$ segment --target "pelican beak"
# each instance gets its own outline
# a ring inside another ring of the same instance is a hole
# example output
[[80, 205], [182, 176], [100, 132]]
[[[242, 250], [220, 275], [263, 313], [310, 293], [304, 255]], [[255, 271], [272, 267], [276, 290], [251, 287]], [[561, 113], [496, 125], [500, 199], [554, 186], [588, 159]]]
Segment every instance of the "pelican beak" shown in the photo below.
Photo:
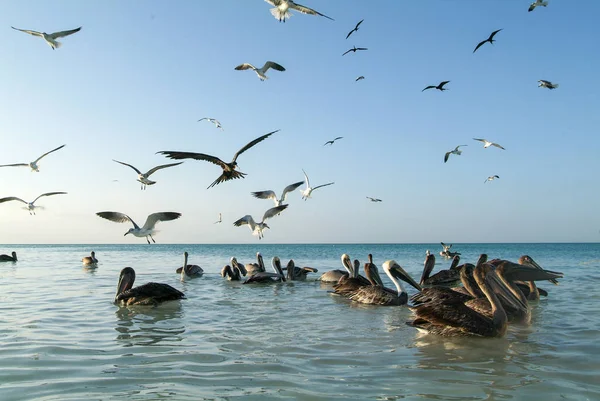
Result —
[[435, 265], [435, 258], [431, 254], [426, 257], [426, 259], [422, 275], [420, 280], [419, 285], [422, 285], [424, 282], [429, 276]]
[[423, 290], [422, 289], [420, 285], [416, 283], [412, 277], [398, 264], [394, 263], [391, 267], [390, 271], [395, 277], [400, 279], [404, 281], [412, 286], [419, 291]]
[[119, 280], [117, 288], [117, 292], [115, 296], [115, 302], [116, 302], [119, 295], [133, 286], [133, 283], [131, 275], [126, 273], [122, 273], [119, 279]]
[[[544, 270], [541, 266], [530, 257], [527, 255], [523, 255], [519, 260], [519, 264], [521, 264], [527, 266], [531, 266], [541, 270]], [[560, 284], [559, 283], [558, 281], [554, 279], [550, 279], [549, 281], [556, 285]]]
[[563, 278], [563, 273], [550, 271], [539, 268], [537, 267], [521, 266], [517, 268], [510, 272], [511, 276], [514, 280], [527, 281], [552, 280], [559, 278]]
[[369, 278], [370, 278], [373, 285], [377, 285], [383, 287], [384, 287], [381, 277], [375, 265], [371, 263], [366, 263], [364, 268], [368, 279]]

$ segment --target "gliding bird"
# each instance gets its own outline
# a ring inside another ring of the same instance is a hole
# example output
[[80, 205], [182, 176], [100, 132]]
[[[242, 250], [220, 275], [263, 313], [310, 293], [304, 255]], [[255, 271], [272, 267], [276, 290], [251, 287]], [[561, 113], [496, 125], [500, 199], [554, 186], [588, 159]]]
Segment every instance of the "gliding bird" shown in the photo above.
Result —
[[261, 222], [257, 223], [254, 220], [251, 215], [246, 215], [233, 223], [237, 227], [247, 224], [252, 232], [253, 235], [257, 235], [259, 239], [263, 239], [263, 229], [270, 228], [265, 222], [266, 220], [273, 217], [277, 215], [288, 207], [288, 205], [281, 205], [268, 209], [264, 214]]
[[366, 198], [371, 200], [373, 202], [382, 202], [382, 200], [377, 198], [373, 198], [368, 196]]
[[210, 118], [206, 117], [198, 120], [198, 122], [205, 120], [207, 120], [212, 123], [216, 126], [216, 128], [220, 129], [223, 131], [224, 129], [222, 127], [221, 123], [217, 120], [213, 118]]
[[497, 178], [501, 178], [497, 175], [492, 175], [494, 176], [490, 176], [483, 182], [486, 183], [488, 181], [492, 181]]
[[148, 177], [157, 171], [161, 169], [178, 165], [184, 163], [182, 162], [174, 163], [163, 165], [156, 166], [145, 173], [142, 172], [132, 165], [119, 161], [113, 159], [113, 161], [131, 168], [138, 173], [137, 181], [141, 183], [141, 190], [145, 190], [147, 185], [154, 185], [156, 182], [148, 179]]
[[161, 221], [168, 221], [180, 218], [182, 213], [172, 212], [161, 212], [150, 214], [141, 228], [127, 215], [122, 213], [116, 212], [107, 211], [95, 213], [98, 216], [114, 222], [120, 223], [129, 221], [133, 224], [133, 228], [130, 228], [124, 235], [132, 234], [137, 237], [145, 237], [149, 245], [150, 243], [149, 236], [155, 244], [155, 240], [151, 236], [157, 232], [154, 228], [157, 223]]
[[487, 147], [493, 146], [497, 147], [503, 150], [506, 150], [502, 146], [496, 143], [491, 142], [485, 139], [475, 138], [472, 139], [485, 143], [484, 144], [484, 148], [489, 148]]
[[469, 146], [467, 145], [458, 145], [454, 150], [446, 152], [445, 155], [444, 160], [445, 164], [449, 158], [450, 154], [461, 155], [463, 151], [459, 150], [459, 147], [464, 146]]
[[39, 172], [39, 168], [37, 164], [43, 157], [62, 148], [67, 145], [62, 145], [50, 151], [45, 153], [36, 159], [36, 160], [29, 163], [20, 163], [14, 164], [0, 165], [0, 167], [19, 166], [27, 166], [31, 168], [31, 171]]
[[354, 52], [354, 53], [359, 50], [368, 50], [368, 48], [357, 48], [356, 46], [352, 46], [354, 47], [350, 49], [343, 53], [342, 56], [345, 55], [350, 52]]
[[310, 185], [308, 177], [304, 170], [302, 170], [304, 174], [305, 177], [306, 189], [300, 189], [300, 190], [302, 194], [302, 199], [306, 200], [311, 197], [312, 192], [318, 188], [334, 184], [334, 182], [332, 182], [325, 184], [320, 185], [313, 188]]
[[339, 136], [341, 137], [337, 137], [332, 140], [327, 141], [323, 146], [325, 146], [329, 144], [330, 145], [331, 145], [336, 141], [343, 138], [343, 137]]
[[560, 85], [558, 84], [554, 84], [549, 81], [545, 80], [538, 80], [539, 84], [538, 87], [542, 87], [547, 88], [551, 90], [556, 88]]
[[82, 28], [80, 27], [75, 29], [64, 31], [55, 32], [50, 34], [43, 32], [39, 32], [35, 31], [16, 28], [11, 26], [14, 29], [35, 36], [41, 37], [50, 45], [53, 50], [60, 47], [62, 44], [55, 39], [68, 36], [77, 32]]
[[297, 189], [301, 185], [303, 184], [303, 181], [299, 182], [296, 182], [285, 187], [279, 200], [277, 196], [274, 191], [270, 190], [260, 191], [250, 193], [255, 197], [259, 199], [271, 199], [275, 202], [275, 206], [281, 206], [285, 201], [287, 193], [291, 192]]
[[473, 52], [474, 54], [478, 49], [480, 47], [487, 42], [494, 44], [492, 43], [496, 41], [493, 38], [496, 34], [502, 30], [502, 28], [491, 33], [489, 37], [485, 40], [480, 42], [476, 47]]
[[222, 222], [222, 216], [220, 212], [218, 215], [218, 220], [213, 223], [213, 224], [217, 224]]
[[266, 72], [271, 68], [278, 71], [285, 71], [284, 67], [272, 61], [267, 61], [260, 69], [256, 67], [249, 63], [244, 63], [235, 67], [234, 70], [245, 70], [250, 69], [254, 70], [261, 81], [268, 79]]
[[306, 14], [322, 16], [331, 20], [333, 19], [325, 15], [320, 13], [315, 10], [305, 6], [298, 4], [291, 0], [264, 0], [268, 3], [276, 7], [271, 9], [270, 10], [271, 14], [277, 19], [281, 22], [284, 22], [291, 17], [292, 14], [289, 13], [289, 9], [293, 9], [301, 13]]
[[357, 31], [358, 31], [360, 25], [364, 20], [364, 19], [360, 21], [356, 24], [356, 25], [354, 29], [353, 29], [347, 34], [346, 39], [348, 39], [351, 34]]
[[19, 201], [27, 205], [26, 209], [29, 211], [30, 215], [35, 215], [35, 209], [37, 208], [44, 208], [40, 206], [35, 206], [34, 203], [40, 198], [45, 196], [49, 196], [61, 194], [67, 194], [67, 192], [48, 192], [50, 193], [45, 193], [40, 195], [31, 202], [27, 202], [17, 197], [8, 197], [0, 199], [0, 203], [6, 202], [9, 201]]
[[437, 89], [441, 91], [449, 90], [443, 87], [445, 85], [451, 81], [442, 81], [442, 82], [437, 85], [438, 86], [433, 85], [430, 85], [426, 87], [422, 90], [422, 92], [429, 89]]
[[541, 6], [545, 7], [548, 5], [548, 1], [540, 0], [535, 0], [535, 2], [530, 4], [528, 11], [529, 12], [533, 11], [537, 6]]

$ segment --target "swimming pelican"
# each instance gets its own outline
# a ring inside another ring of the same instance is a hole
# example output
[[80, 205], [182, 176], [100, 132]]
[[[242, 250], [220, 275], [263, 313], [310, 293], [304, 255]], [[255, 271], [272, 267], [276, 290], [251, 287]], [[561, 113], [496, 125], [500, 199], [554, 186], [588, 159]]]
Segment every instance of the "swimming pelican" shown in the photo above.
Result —
[[357, 48], [356, 46], [352, 46], [354, 47], [350, 49], [343, 53], [342, 56], [348, 54], [346, 53], [352, 52], [356, 53], [356, 51], [361, 50], [368, 50], [368, 48], [361, 48], [363, 47]]
[[246, 274], [252, 275], [260, 272], [264, 272], [266, 271], [262, 255], [259, 251], [256, 255], [257, 261], [256, 263], [249, 263], [244, 266], [246, 271]]
[[185, 281], [185, 279], [189, 279], [203, 276], [204, 271], [200, 266], [187, 263], [189, 254], [186, 250], [184, 253], [184, 262], [183, 266], [176, 269], [176, 273], [181, 274], [181, 281]]
[[279, 258], [275, 256], [272, 260], [272, 266], [275, 272], [274, 273], [266, 272], [259, 272], [252, 275], [245, 280], [242, 284], [261, 283], [266, 283], [285, 282], [286, 280], [281, 267]]
[[218, 220], [213, 223], [213, 224], [217, 224], [222, 222], [222, 214], [220, 213], [218, 213]]
[[233, 225], [238, 227], [247, 224], [252, 232], [253, 235], [257, 235], [260, 240], [264, 237], [263, 230], [270, 227], [265, 223], [266, 220], [275, 216], [279, 214], [289, 206], [287, 204], [268, 209], [264, 214], [261, 221], [257, 224], [251, 215], [246, 215], [239, 219], [234, 222]]
[[301, 13], [305, 14], [322, 16], [328, 19], [333, 20], [333, 19], [325, 15], [320, 13], [315, 10], [305, 6], [298, 4], [291, 0], [264, 0], [268, 3], [274, 6], [270, 11], [273, 16], [281, 22], [284, 22], [291, 17], [289, 10], [293, 9]]
[[503, 29], [498, 29], [490, 34], [490, 35], [487, 40], [482, 41], [479, 43], [478, 44], [474, 50], [473, 53], [479, 49], [479, 47], [480, 47], [487, 42], [488, 42], [491, 44], [492, 44], [496, 41], [493, 38], [496, 34], [502, 30]]
[[378, 198], [375, 198], [367, 196], [366, 198], [370, 200], [372, 202], [382, 202], [382, 200]]
[[348, 296], [359, 287], [373, 284], [368, 279], [359, 274], [360, 262], [355, 259], [353, 265], [349, 256], [350, 255], [344, 254], [341, 257], [342, 264], [349, 274], [348, 277], [342, 277], [333, 287], [332, 293], [336, 295]]
[[474, 138], [473, 138], [474, 140], [479, 141], [484, 143], [484, 148], [489, 148], [487, 147], [493, 146], [497, 147], [503, 150], [505, 150], [505, 148], [498, 144], [487, 140], [486, 139]]
[[330, 145], [331, 145], [336, 141], [343, 138], [343, 137], [340, 136], [335, 138], [332, 140], [328, 140], [330, 141], [325, 142], [323, 146], [325, 146], [329, 144]]
[[297, 189], [301, 185], [303, 184], [303, 180], [289, 185], [285, 187], [280, 198], [278, 200], [275, 191], [270, 190], [260, 191], [250, 193], [255, 197], [259, 199], [271, 199], [275, 202], [275, 206], [280, 206], [284, 203], [286, 199], [287, 193], [291, 192]]
[[443, 87], [445, 85], [451, 81], [443, 81], [437, 85], [430, 85], [426, 87], [422, 90], [422, 92], [429, 89], [436, 89], [442, 91], [449, 90]]
[[286, 267], [287, 273], [287, 279], [290, 281], [302, 281], [306, 280], [308, 273], [314, 273], [318, 272], [318, 269], [310, 267], [296, 267], [294, 262], [291, 258]]
[[95, 255], [95, 251], [91, 251], [91, 256], [87, 256], [83, 258], [82, 258], [81, 262], [82, 260], [83, 265], [97, 265], [98, 261], [98, 260]]
[[456, 284], [460, 281], [460, 269], [458, 265], [460, 261], [460, 256], [454, 256], [452, 263], [449, 269], [445, 270], [441, 270], [432, 276], [430, 274], [435, 264], [435, 259], [434, 255], [429, 255], [426, 259], [423, 272], [419, 283], [420, 285], [435, 286], [452, 286]]
[[113, 159], [113, 161], [131, 168], [138, 173], [137, 181], [141, 183], [141, 190], [145, 190], [147, 185], [154, 185], [156, 182], [148, 179], [148, 177], [158, 170], [178, 165], [184, 163], [182, 162], [174, 163], [156, 166], [145, 173], [143, 173], [133, 165], [116, 160]]
[[556, 88], [560, 85], [558, 84], [553, 84], [552, 82], [545, 80], [538, 80], [539, 84], [538, 87], [542, 87], [547, 88], [551, 90]]
[[243, 178], [247, 174], [236, 170], [238, 166], [236, 161], [239, 156], [244, 152], [270, 136], [271, 135], [279, 131], [280, 130], [276, 130], [261, 136], [248, 143], [238, 151], [236, 153], [229, 164], [214, 156], [200, 153], [173, 151], [164, 151], [156, 152], [166, 155], [166, 157], [173, 159], [188, 159], [203, 160], [220, 166], [223, 170], [222, 174], [210, 185], [206, 188], [208, 189], [216, 185], [229, 180]]
[[[528, 255], [522, 255], [516, 263], [506, 260], [493, 259], [489, 263], [497, 269], [501, 266], [504, 266], [502, 272], [503, 274], [507, 268], [519, 272], [519, 267], [524, 266], [531, 267], [549, 273], [561, 274], [563, 273], [551, 272], [544, 269]], [[539, 296], [542, 295], [547, 296], [547, 291], [537, 288], [533, 280], [529, 281], [527, 286], [525, 285], [515, 279], [505, 276], [505, 280], [512, 280], [511, 284], [517, 287], [522, 292], [524, 297], [528, 300], [539, 300]], [[549, 281], [558, 286], [559, 282], [554, 278], [552, 278], [547, 281]]]
[[530, 4], [528, 11], [529, 12], [533, 11], [536, 7], [541, 6], [545, 7], [548, 5], [548, 1], [540, 0], [535, 0], [535, 2]]
[[12, 251], [11, 256], [4, 254], [0, 255], [0, 262], [14, 262], [18, 261], [16, 252], [14, 251]]
[[364, 20], [363, 18], [362, 20], [358, 22], [354, 28], [347, 34], [346, 39], [348, 39], [354, 32], [358, 31], [360, 25]]
[[334, 182], [332, 182], [325, 184], [320, 185], [313, 188], [310, 185], [309, 179], [305, 171], [303, 170], [302, 170], [304, 174], [305, 177], [306, 189], [300, 189], [300, 190], [302, 194], [302, 199], [306, 200], [311, 197], [312, 192], [317, 189], [326, 186], [334, 184]]
[[45, 153], [39, 157], [34, 161], [27, 163], [20, 163], [12, 164], [0, 165], [0, 167], [8, 167], [21, 166], [30, 167], [32, 172], [39, 172], [39, 168], [37, 163], [44, 157], [49, 154], [58, 150], [62, 148], [67, 145], [62, 145], [50, 151]]
[[173, 300], [184, 299], [185, 295], [180, 291], [167, 284], [151, 282], [132, 288], [135, 280], [135, 272], [133, 268], [129, 267], [125, 267], [120, 274], [117, 290], [114, 301], [114, 303], [122, 306], [133, 305], [139, 305], [156, 306], [163, 302]]
[[98, 216], [114, 222], [120, 223], [129, 221], [133, 224], [133, 228], [130, 228], [124, 235], [132, 234], [137, 237], [145, 237], [149, 245], [150, 243], [149, 236], [155, 244], [155, 239], [151, 236], [156, 233], [155, 226], [159, 221], [168, 221], [177, 219], [181, 217], [181, 213], [173, 212], [159, 212], [151, 214], [148, 216], [144, 224], [141, 228], [127, 215], [119, 212], [105, 211], [96, 213]]
[[61, 194], [67, 194], [67, 192], [48, 192], [50, 193], [45, 193], [40, 195], [31, 202], [27, 202], [17, 197], [8, 197], [2, 198], [0, 199], [0, 203], [6, 202], [9, 201], [19, 201], [27, 205], [24, 209], [28, 210], [30, 214], [31, 215], [35, 215], [35, 209], [43, 209], [43, 207], [41, 206], [35, 206], [34, 203], [40, 198], [46, 196], [51, 196]]
[[488, 181], [492, 181], [497, 178], [501, 178], [498, 175], [495, 175], [487, 177], [487, 179], [483, 182], [486, 183]]
[[222, 268], [221, 275], [224, 279], [226, 277], [230, 281], [240, 281], [241, 276], [246, 276], [247, 273], [243, 265], [239, 264], [236, 259], [237, 258], [231, 257], [231, 265], [227, 265]]
[[459, 145], [453, 150], [449, 151], [445, 153], [444, 162], [445, 163], [448, 161], [449, 157], [451, 154], [460, 155], [462, 154], [462, 151], [458, 149], [462, 146], [469, 146], [467, 145]]
[[41, 37], [45, 40], [48, 45], [50, 45], [53, 50], [60, 47], [61, 43], [56, 40], [56, 39], [68, 36], [77, 32], [79, 32], [82, 27], [79, 27], [75, 29], [64, 31], [55, 32], [50, 34], [44, 33], [46, 32], [41, 32], [16, 28], [11, 26], [14, 29], [35, 36]]
[[222, 130], [222, 131], [224, 130], [220, 122], [217, 120], [213, 118], [204, 117], [206, 118], [202, 118], [197, 121], [198, 122], [205, 120], [207, 120], [211, 123], [213, 123], [216, 127], [217, 128]]
[[268, 61], [260, 68], [258, 68], [249, 63], [244, 63], [239, 65], [234, 68], [236, 70], [245, 70], [250, 69], [254, 70], [257, 75], [262, 82], [269, 78], [266, 76], [266, 72], [271, 68], [278, 71], [285, 71], [285, 68], [279, 64], [272, 61]]

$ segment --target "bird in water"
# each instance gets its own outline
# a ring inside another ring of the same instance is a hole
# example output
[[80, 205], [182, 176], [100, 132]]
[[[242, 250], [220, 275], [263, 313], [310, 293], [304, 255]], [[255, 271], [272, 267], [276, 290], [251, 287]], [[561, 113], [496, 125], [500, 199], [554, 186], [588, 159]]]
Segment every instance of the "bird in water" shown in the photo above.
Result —
[[422, 92], [429, 89], [436, 89], [442, 91], [449, 90], [443, 86], [447, 84], [451, 81], [443, 81], [437, 85], [430, 85], [426, 87], [422, 90]]
[[18, 261], [17, 257], [17, 253], [14, 251], [12, 251], [11, 256], [5, 254], [1, 254], [0, 257], [0, 262], [14, 262]]
[[217, 120], [213, 118], [204, 117], [206, 118], [202, 118], [197, 121], [198, 122], [205, 120], [207, 120], [211, 123], [213, 123], [216, 127], [217, 128], [222, 130], [222, 131], [224, 130], [220, 122]]
[[353, 33], [358, 31], [359, 27], [364, 20], [363, 18], [362, 20], [358, 22], [354, 28], [347, 34], [346, 39], [348, 39]]
[[250, 69], [254, 70], [257, 75], [261, 81], [267, 80], [266, 72], [271, 68], [278, 71], [285, 71], [285, 68], [279, 64], [272, 61], [268, 61], [260, 68], [258, 68], [249, 63], [244, 63], [239, 65], [234, 68], [236, 70], [245, 70]]
[[39, 172], [39, 167], [37, 163], [44, 157], [51, 153], [63, 148], [63, 147], [67, 145], [62, 145], [50, 151], [45, 153], [39, 157], [34, 161], [27, 163], [20, 163], [12, 164], [0, 165], [0, 167], [10, 167], [21, 166], [30, 167], [32, 172]]
[[305, 171], [303, 169], [303, 171], [305, 178], [306, 188], [304, 189], [300, 189], [300, 190], [302, 194], [302, 199], [306, 200], [311, 197], [312, 192], [317, 189], [323, 187], [334, 184], [334, 182], [332, 182], [325, 184], [320, 185], [315, 187], [311, 187], [310, 184], [309, 179]]
[[348, 54], [346, 53], [352, 52], [356, 53], [356, 51], [361, 51], [368, 50], [368, 48], [363, 48], [361, 47], [357, 48], [356, 46], [352, 46], [354, 47], [350, 49], [343, 53], [342, 56]]
[[285, 202], [287, 194], [297, 189], [301, 185], [303, 184], [303, 180], [289, 185], [284, 188], [281, 196], [278, 200], [276, 193], [271, 190], [259, 191], [250, 193], [256, 198], [261, 199], [271, 199], [275, 202], [275, 206], [281, 206]]
[[485, 183], [489, 181], [494, 181], [492, 180], [499, 178], [497, 179], [501, 178], [497, 175], [495, 175], [487, 177], [487, 179], [483, 182]]
[[539, 84], [538, 87], [541, 87], [546, 88], [552, 90], [552, 89], [556, 89], [559, 85], [560, 84], [553, 84], [552, 82], [545, 80], [538, 80]]
[[487, 140], [485, 139], [477, 138], [473, 138], [474, 140], [479, 141], [484, 143], [484, 148], [488, 148], [491, 146], [492, 146], [505, 150], [505, 148], [498, 144]]
[[535, 2], [531, 3], [528, 9], [528, 13], [529, 12], [533, 11], [536, 7], [540, 6], [547, 7], [548, 3], [548, 1], [540, 0], [536, 0]]
[[95, 251], [91, 251], [91, 256], [87, 256], [83, 258], [82, 258], [81, 262], [82, 260], [83, 265], [90, 266], [96, 266], [98, 262], [98, 260], [95, 255]]
[[291, 17], [289, 10], [292, 9], [304, 14], [321, 16], [331, 20], [333, 19], [315, 10], [305, 6], [298, 4], [291, 0], [264, 0], [268, 3], [274, 6], [270, 11], [273, 16], [281, 22], [284, 22]]
[[474, 53], [484, 44], [488, 41], [491, 45], [492, 44], [496, 41], [493, 39], [496, 34], [502, 30], [502, 28], [491, 33], [489, 37], [485, 40], [480, 42], [476, 47], [473, 52]]
[[134, 220], [124, 213], [108, 211], [95, 213], [98, 216], [114, 222], [120, 223], [129, 221], [133, 224], [133, 228], [130, 228], [124, 235], [132, 234], [137, 237], [145, 237], [149, 245], [150, 243], [149, 237], [155, 244], [156, 240], [151, 236], [157, 232], [154, 228], [157, 223], [161, 221], [169, 221], [177, 219], [181, 217], [181, 213], [173, 212], [159, 212], [151, 214], [148, 216], [143, 226], [139, 227]]
[[135, 277], [135, 270], [130, 267], [126, 267], [121, 271], [118, 283], [117, 291], [115, 296], [114, 303], [123, 306], [135, 305], [156, 306], [164, 302], [174, 300], [184, 299], [185, 295], [180, 291], [167, 284], [151, 282], [133, 288]]
[[295, 266], [295, 262], [291, 259], [290, 259], [286, 267], [287, 275], [287, 279], [290, 281], [302, 281], [306, 280], [308, 273], [317, 273], [318, 269], [310, 267], [299, 267]]
[[330, 141], [325, 142], [323, 146], [330, 145], [331, 145], [336, 141], [343, 138], [343, 137], [340, 136], [335, 138], [332, 140], [328, 140]]
[[176, 269], [176, 273], [181, 274], [181, 281], [186, 281], [184, 280], [203, 276], [204, 271], [199, 265], [187, 264], [189, 256], [187, 250], [184, 253], [184, 264], [180, 267]]
[[271, 229], [265, 222], [266, 220], [275, 216], [279, 214], [289, 206], [287, 205], [281, 205], [269, 209], [265, 212], [263, 216], [261, 221], [257, 223], [251, 215], [246, 215], [239, 219], [234, 222], [233, 225], [238, 227], [247, 224], [252, 232], [253, 235], [257, 235], [260, 240], [264, 237], [263, 230], [268, 228]]
[[55, 32], [50, 34], [44, 33], [46, 32], [41, 32], [30, 30], [16, 28], [11, 26], [14, 29], [31, 35], [40, 37], [44, 39], [48, 45], [50, 45], [53, 50], [60, 47], [61, 43], [57, 41], [57, 39], [68, 36], [80, 31], [82, 27], [79, 27], [75, 29], [63, 31]]
[[24, 209], [29, 211], [30, 215], [35, 215], [35, 209], [43, 209], [43, 206], [35, 206], [35, 202], [41, 197], [57, 195], [62, 194], [67, 194], [67, 192], [51, 192], [45, 193], [40, 195], [31, 202], [27, 202], [20, 198], [16, 197], [6, 197], [0, 199], [0, 203], [11, 201], [19, 201], [27, 205]]
[[242, 284], [261, 283], [270, 283], [285, 282], [286, 280], [282, 270], [281, 265], [279, 258], [276, 255], [272, 260], [272, 266], [274, 270], [274, 273], [263, 271], [250, 275]]
[[148, 177], [157, 171], [166, 168], [178, 165], [184, 163], [182, 162], [174, 163], [156, 166], [145, 173], [143, 173], [135, 167], [133, 165], [116, 160], [113, 159], [113, 161], [131, 168], [138, 173], [137, 181], [141, 183], [141, 190], [145, 190], [147, 185], [154, 185], [156, 182], [148, 179]]
[[462, 151], [458, 149], [462, 146], [469, 146], [467, 145], [459, 145], [453, 150], [449, 151], [445, 153], [444, 162], [445, 163], [447, 162], [451, 154], [460, 155], [462, 154]]

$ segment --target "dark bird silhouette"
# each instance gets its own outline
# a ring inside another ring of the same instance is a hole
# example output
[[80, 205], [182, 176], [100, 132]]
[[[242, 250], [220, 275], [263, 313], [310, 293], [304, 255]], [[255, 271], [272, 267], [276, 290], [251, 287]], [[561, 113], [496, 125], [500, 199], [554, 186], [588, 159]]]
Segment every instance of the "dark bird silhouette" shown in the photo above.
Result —
[[441, 83], [436, 86], [434, 85], [430, 85], [426, 87], [421, 91], [424, 91], [430, 89], [437, 89], [441, 91], [443, 91], [448, 90], [443, 86], [450, 82], [451, 81], [442, 81]]
[[327, 141], [323, 146], [328, 145], [328, 144], [331, 145], [336, 141], [343, 138], [344, 137], [337, 137], [332, 140]]
[[490, 34], [489, 38], [479, 43], [474, 50], [473, 53], [479, 49], [479, 47], [480, 47], [487, 42], [488, 42], [492, 44], [496, 41], [493, 38], [496, 34], [502, 30], [503, 29], [500, 29], [495, 31]]
[[533, 11], [536, 7], [540, 6], [547, 7], [548, 3], [548, 1], [539, 0], [535, 0], [535, 2], [530, 5], [528, 9], [528, 13], [529, 12]]
[[365, 79], [365, 77], [364, 76], [360, 76], [356, 78], [355, 81], [357, 81]]
[[355, 28], [353, 29], [347, 34], [346, 39], [348, 39], [351, 35], [353, 33], [357, 31], [358, 31], [360, 25], [364, 20], [364, 19], [362, 20], [356, 24]]
[[342, 54], [342, 56], [345, 55], [350, 52], [355, 52], [359, 50], [368, 50], [368, 48], [357, 48], [355, 45], [354, 47], [348, 50]]
[[375, 198], [367, 196], [366, 198], [370, 200], [372, 201], [370, 202], [382, 202], [382, 200], [378, 198]]

